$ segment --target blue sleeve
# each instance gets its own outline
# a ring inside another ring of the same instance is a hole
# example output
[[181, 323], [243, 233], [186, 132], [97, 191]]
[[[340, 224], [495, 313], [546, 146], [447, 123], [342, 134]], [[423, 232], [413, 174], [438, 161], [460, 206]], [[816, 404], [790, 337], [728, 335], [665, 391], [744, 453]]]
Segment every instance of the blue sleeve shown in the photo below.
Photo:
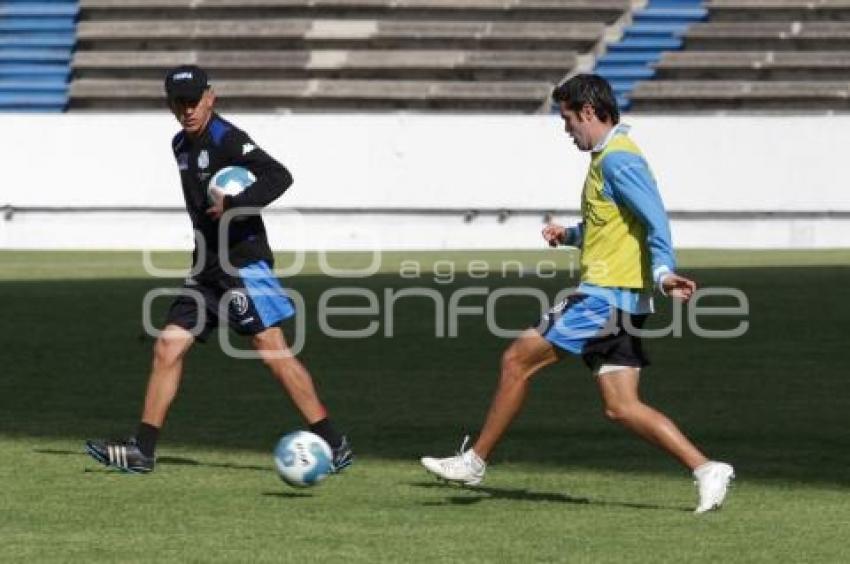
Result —
[[581, 247], [583, 242], [584, 223], [582, 222], [576, 225], [566, 228], [565, 241], [564, 245], [576, 247]]
[[636, 154], [625, 152], [614, 152], [607, 155], [601, 165], [605, 182], [604, 193], [618, 205], [626, 207], [635, 214], [647, 229], [647, 244], [650, 251], [653, 279], [657, 285], [664, 274], [674, 271], [676, 266], [668, 217], [655, 181], [644, 158]]

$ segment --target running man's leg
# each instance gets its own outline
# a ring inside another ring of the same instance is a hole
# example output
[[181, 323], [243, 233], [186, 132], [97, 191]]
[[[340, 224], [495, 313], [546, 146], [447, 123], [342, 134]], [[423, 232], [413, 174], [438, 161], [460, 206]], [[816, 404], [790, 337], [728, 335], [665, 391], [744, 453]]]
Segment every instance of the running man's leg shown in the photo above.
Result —
[[484, 477], [486, 461], [524, 404], [531, 377], [544, 367], [558, 362], [564, 353], [580, 354], [585, 343], [599, 332], [607, 323], [611, 307], [603, 300], [575, 294], [562, 301], [545, 314], [536, 328], [527, 330], [517, 338], [503, 354], [500, 379], [481, 432], [472, 448], [455, 456], [445, 458], [423, 457], [420, 462], [429, 472], [443, 479], [470, 485], [478, 485]]
[[306, 368], [289, 349], [282, 331], [279, 327], [270, 327], [252, 337], [252, 344], [261, 357], [264, 363], [284, 388], [303, 417], [308, 424], [313, 424], [325, 418], [327, 414], [326, 410], [318, 398], [312, 378]]
[[421, 457], [421, 463], [430, 472], [439, 478], [472, 486], [480, 484], [484, 476], [487, 459], [523, 406], [527, 393], [530, 378], [542, 368], [558, 361], [559, 357], [553, 344], [545, 339], [535, 330], [527, 330], [511, 344], [502, 357], [501, 375], [483, 427], [473, 448], [462, 452], [455, 456], [445, 458]]
[[334, 470], [338, 472], [351, 465], [353, 461], [353, 453], [350, 442], [346, 436], [339, 433], [328, 418], [327, 411], [319, 399], [311, 376], [305, 366], [299, 361], [288, 347], [282, 330], [278, 327], [270, 327], [252, 336], [253, 345], [260, 355], [264, 363], [283, 387], [308, 425], [310, 430], [323, 438], [332, 449]]
[[639, 372], [637, 368], [623, 366], [616, 370], [607, 371], [604, 364], [601, 369], [603, 373], [597, 376], [604, 404], [605, 413], [608, 418], [621, 424], [649, 442], [658, 446], [673, 456], [692, 471], [698, 488], [699, 500], [695, 512], [703, 513], [720, 507], [725, 499], [730, 481], [734, 478], [734, 468], [727, 463], [707, 459], [665, 415], [640, 401], [638, 394]]
[[322, 437], [332, 449], [334, 467], [337, 472], [352, 464], [353, 458], [352, 449], [347, 437], [339, 433], [332, 424], [323, 405], [319, 399], [310, 373], [290, 349], [278, 324], [297, 315], [295, 307], [266, 261], [258, 261], [239, 269], [239, 275], [221, 282], [226, 289], [219, 304], [220, 312], [226, 309], [230, 326], [240, 334], [251, 336], [253, 346], [266, 366], [286, 391], [312, 432]]
[[194, 341], [193, 335], [187, 330], [175, 324], [168, 324], [156, 341], [141, 422], [134, 436], [120, 440], [99, 440], [91, 439], [86, 441], [86, 452], [99, 462], [110, 467], [133, 473], [149, 473], [155, 469], [155, 451], [159, 430], [164, 422], [171, 404], [177, 392], [182, 375], [183, 358]]
[[607, 418], [620, 424], [670, 454], [691, 470], [696, 469], [708, 460], [684, 435], [672, 421], [660, 412], [642, 402], [638, 395], [639, 368], [625, 366], [613, 371], [605, 372], [597, 376], [599, 389], [603, 400], [605, 414]]
[[266, 261], [259, 261], [239, 269], [239, 276], [221, 282], [228, 287], [221, 299], [220, 307], [227, 310], [229, 324], [237, 332], [251, 336], [253, 346], [265, 364], [284, 388], [307, 423], [313, 424], [326, 418], [326, 410], [319, 400], [310, 374], [289, 348], [279, 324], [295, 316], [296, 312], [293, 304]]
[[499, 382], [479, 436], [473, 447], [474, 452], [483, 460], [487, 460], [495, 447], [523, 406], [531, 377], [541, 369], [558, 361], [559, 357], [554, 346], [535, 330], [529, 329], [517, 338], [502, 355], [501, 370]]
[[183, 358], [194, 342], [194, 337], [189, 331], [177, 325], [171, 324], [166, 326], [155, 343], [153, 355], [153, 361], [148, 383], [142, 417], [142, 423], [153, 426], [159, 429], [164, 423], [168, 410], [178, 391], [183, 371]]
[[541, 369], [558, 361], [565, 353], [580, 354], [585, 344], [605, 327], [610, 318], [611, 306], [604, 300], [574, 293], [545, 314], [536, 328], [525, 331], [503, 354], [500, 380], [481, 433], [472, 450], [483, 460], [487, 459], [522, 406], [526, 396], [530, 378]]

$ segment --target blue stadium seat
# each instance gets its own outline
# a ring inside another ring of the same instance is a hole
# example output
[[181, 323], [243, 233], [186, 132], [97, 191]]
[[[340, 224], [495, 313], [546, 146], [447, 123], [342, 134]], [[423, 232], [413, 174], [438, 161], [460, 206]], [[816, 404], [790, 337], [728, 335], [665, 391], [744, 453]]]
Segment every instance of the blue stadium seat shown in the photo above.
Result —
[[702, 7], [703, 3], [703, 0], [651, 0], [651, 5], [647, 8], [678, 9], [693, 8]]
[[616, 93], [627, 93], [631, 91], [639, 80], [617, 79], [608, 79], [612, 87]]
[[627, 78], [630, 79], [650, 79], [654, 74], [653, 70], [645, 66], [629, 65], [623, 65], [599, 64], [594, 71], [609, 80], [614, 80]]
[[681, 38], [647, 38], [627, 38], [615, 44], [609, 46], [609, 52], [624, 52], [641, 50], [644, 51], [652, 51], [677, 50], [684, 44]]
[[0, 48], [0, 63], [20, 63], [24, 62], [48, 64], [61, 63], [68, 65], [72, 58], [72, 49], [34, 48], [25, 49], [5, 48]]
[[645, 8], [636, 12], [632, 24], [625, 29], [620, 41], [608, 46], [608, 52], [597, 60], [595, 72], [607, 78], [611, 82], [621, 106], [626, 110], [629, 106], [628, 95], [639, 80], [650, 80], [656, 75], [652, 64], [658, 61], [664, 51], [681, 49], [683, 45], [682, 37], [692, 23], [707, 18], [707, 11], [700, 0], [651, 0]]
[[65, 80], [60, 80], [49, 78], [40, 78], [14, 79], [0, 78], [0, 93], [21, 92], [63, 92], [67, 90], [67, 85]]
[[597, 66], [612, 64], [627, 64], [631, 63], [643, 65], [656, 62], [661, 58], [662, 52], [658, 51], [639, 51], [610, 51], [597, 60]]
[[55, 17], [76, 18], [78, 12], [78, 8], [76, 2], [19, 2], [13, 0], [4, 2], [0, 7], [0, 18], [23, 17], [41, 16], [46, 17]]
[[64, 81], [68, 79], [70, 72], [67, 64], [36, 64], [4, 63], [0, 58], [0, 77], [48, 77]]
[[7, 47], [15, 48], [30, 47], [58, 47], [73, 48], [76, 42], [76, 38], [74, 33], [54, 33], [25, 33], [5, 34], [0, 37], [0, 48]]
[[62, 111], [68, 104], [68, 82], [71, 76], [71, 65], [73, 49], [76, 42], [76, 22], [79, 12], [79, 3], [75, 0], [7, 0], [0, 4], [0, 110], [23, 111]]
[[645, 22], [657, 21], [664, 22], [686, 22], [690, 23], [704, 19], [707, 15], [707, 9], [700, 7], [696, 8], [688, 7], [653, 7], [643, 10], [640, 14], [640, 21]]
[[0, 110], [29, 111], [62, 111], [67, 104], [68, 98], [67, 93], [52, 94], [48, 93], [8, 93], [0, 90]]
[[46, 18], [4, 18], [0, 17], [0, 31], [8, 32], [51, 31], [74, 32], [76, 26], [73, 19], [65, 18], [56, 18], [52, 17]]
[[654, 35], [665, 36], [680, 34], [684, 32], [689, 26], [691, 22], [642, 22], [633, 24], [625, 31], [625, 37], [656, 36]]

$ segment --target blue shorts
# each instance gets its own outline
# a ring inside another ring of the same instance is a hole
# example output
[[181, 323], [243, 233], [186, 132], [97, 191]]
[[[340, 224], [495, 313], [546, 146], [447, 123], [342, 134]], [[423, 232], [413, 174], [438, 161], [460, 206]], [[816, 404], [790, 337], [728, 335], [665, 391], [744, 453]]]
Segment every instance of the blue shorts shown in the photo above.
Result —
[[560, 349], [582, 357], [584, 361], [593, 371], [603, 364], [612, 364], [637, 367], [647, 366], [649, 361], [643, 350], [642, 342], [639, 336], [634, 334], [634, 329], [641, 329], [649, 315], [632, 314], [613, 306], [604, 298], [582, 294], [573, 294], [546, 313], [538, 325], [537, 330], [545, 339]]
[[[239, 276], [222, 276], [213, 280], [188, 280], [184, 287], [184, 294], [178, 296], [172, 304], [165, 324], [173, 324], [191, 331], [199, 341], [205, 341], [214, 328], [222, 325], [221, 312], [226, 312], [228, 326], [238, 333], [244, 335], [255, 335], [295, 315], [294, 305], [265, 261], [259, 261], [239, 269]], [[202, 308], [205, 314], [202, 320], [199, 313]]]

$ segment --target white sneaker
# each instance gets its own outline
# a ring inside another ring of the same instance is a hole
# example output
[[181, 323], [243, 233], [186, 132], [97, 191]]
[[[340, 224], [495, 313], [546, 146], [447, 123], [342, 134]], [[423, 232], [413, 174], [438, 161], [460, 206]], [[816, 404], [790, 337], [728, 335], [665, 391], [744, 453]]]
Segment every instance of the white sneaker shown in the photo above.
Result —
[[441, 459], [430, 457], [422, 457], [421, 462], [427, 471], [442, 479], [470, 486], [475, 486], [481, 483], [484, 477], [486, 467], [486, 463], [471, 449], [463, 451], [469, 439], [468, 435], [464, 440], [460, 450], [456, 456]]
[[713, 461], [708, 461], [693, 471], [699, 493], [699, 503], [694, 513], [700, 514], [719, 508], [726, 497], [729, 484], [734, 477], [734, 470], [732, 466], [726, 463]]

